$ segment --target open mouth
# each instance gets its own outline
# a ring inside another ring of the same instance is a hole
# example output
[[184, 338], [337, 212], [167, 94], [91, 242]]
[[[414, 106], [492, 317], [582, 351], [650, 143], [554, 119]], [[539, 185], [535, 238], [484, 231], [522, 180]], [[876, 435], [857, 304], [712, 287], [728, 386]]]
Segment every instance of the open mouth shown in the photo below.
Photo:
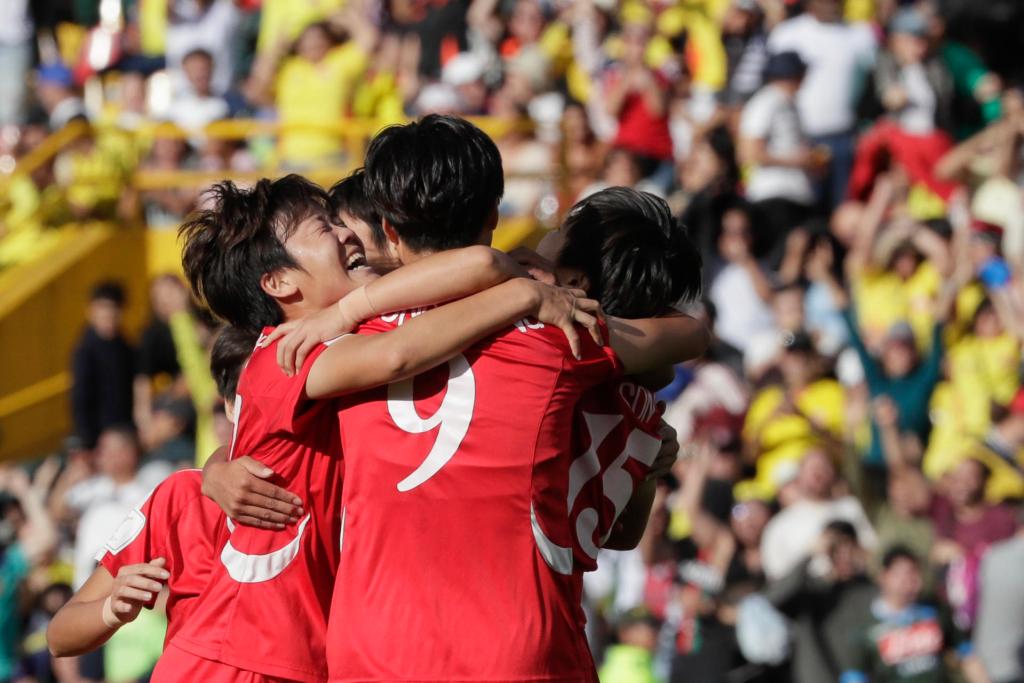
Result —
[[352, 271], [369, 268], [365, 255], [360, 251], [356, 251], [348, 256], [345, 264], [346, 270], [350, 272]]

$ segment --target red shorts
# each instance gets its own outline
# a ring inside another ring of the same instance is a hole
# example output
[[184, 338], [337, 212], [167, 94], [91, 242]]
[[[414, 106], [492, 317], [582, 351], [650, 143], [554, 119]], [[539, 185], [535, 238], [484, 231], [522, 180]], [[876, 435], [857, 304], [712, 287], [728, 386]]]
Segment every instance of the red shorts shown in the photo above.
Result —
[[265, 675], [240, 669], [194, 655], [172, 644], [168, 644], [158, 662], [150, 678], [151, 683], [180, 683], [184, 682], [207, 683], [296, 683], [295, 680]]

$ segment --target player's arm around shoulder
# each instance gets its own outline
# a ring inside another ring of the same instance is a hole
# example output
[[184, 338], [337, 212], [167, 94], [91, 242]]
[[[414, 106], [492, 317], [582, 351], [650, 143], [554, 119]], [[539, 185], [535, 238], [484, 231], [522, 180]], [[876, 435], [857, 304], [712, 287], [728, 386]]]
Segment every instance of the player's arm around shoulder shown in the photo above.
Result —
[[608, 317], [609, 343], [622, 362], [625, 374], [631, 375], [642, 374], [699, 357], [705, 353], [711, 343], [711, 336], [706, 324], [692, 317], [679, 314], [663, 317], [638, 320], [630, 320]]
[[557, 327], [566, 334], [574, 354], [579, 355], [580, 341], [576, 323], [581, 324], [599, 341], [597, 314], [600, 309], [596, 301], [585, 298], [582, 291], [563, 289], [525, 278], [516, 278], [473, 295], [404, 319], [402, 325], [381, 334], [351, 335], [337, 341], [317, 358], [306, 380], [306, 394], [313, 399], [327, 398], [381, 385], [414, 376], [446, 361], [467, 347], [529, 316]]

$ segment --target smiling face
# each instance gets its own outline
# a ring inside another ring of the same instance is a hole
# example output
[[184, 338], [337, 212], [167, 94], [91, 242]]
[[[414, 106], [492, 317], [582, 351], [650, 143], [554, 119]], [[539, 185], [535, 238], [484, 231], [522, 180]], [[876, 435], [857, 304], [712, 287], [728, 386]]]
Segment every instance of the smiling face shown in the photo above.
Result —
[[376, 274], [368, 266], [362, 244], [351, 229], [330, 223], [324, 216], [314, 215], [302, 221], [284, 243], [285, 248], [298, 265], [298, 269], [289, 269], [287, 273], [288, 278], [297, 291], [298, 300], [312, 309], [317, 310], [328, 307], [356, 288], [376, 278]]

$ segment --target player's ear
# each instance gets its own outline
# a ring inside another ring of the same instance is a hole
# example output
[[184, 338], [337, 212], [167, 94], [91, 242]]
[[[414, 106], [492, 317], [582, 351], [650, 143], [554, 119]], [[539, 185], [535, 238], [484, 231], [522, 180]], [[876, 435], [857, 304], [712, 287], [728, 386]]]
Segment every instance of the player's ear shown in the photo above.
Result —
[[396, 249], [400, 241], [398, 233], [394, 226], [385, 218], [381, 218], [381, 223], [388, 245], [392, 250]]
[[298, 288], [294, 282], [289, 269], [279, 269], [279, 270], [265, 274], [261, 277], [260, 284], [262, 290], [270, 296], [279, 300], [288, 299], [298, 293]]

